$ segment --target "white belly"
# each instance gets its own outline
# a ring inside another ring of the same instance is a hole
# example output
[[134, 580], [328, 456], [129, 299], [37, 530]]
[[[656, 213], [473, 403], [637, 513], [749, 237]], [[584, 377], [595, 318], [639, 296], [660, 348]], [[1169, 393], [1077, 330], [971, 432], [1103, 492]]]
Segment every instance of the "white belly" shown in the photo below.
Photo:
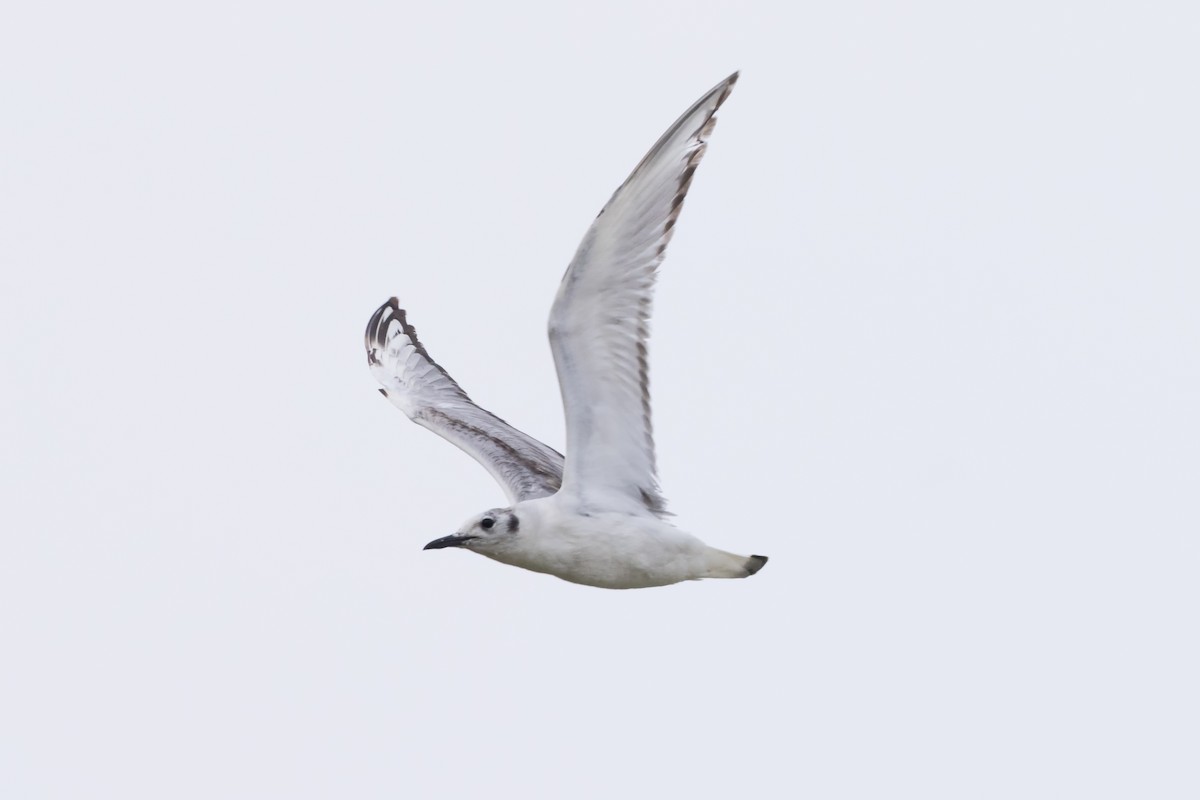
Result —
[[707, 576], [709, 548], [693, 536], [656, 519], [612, 513], [605, 513], [587, 517], [573, 517], [562, 520], [544, 520], [545, 525], [523, 537], [511, 548], [485, 554], [499, 561], [534, 571], [550, 574], [571, 582], [605, 588], [620, 589], [662, 586]]

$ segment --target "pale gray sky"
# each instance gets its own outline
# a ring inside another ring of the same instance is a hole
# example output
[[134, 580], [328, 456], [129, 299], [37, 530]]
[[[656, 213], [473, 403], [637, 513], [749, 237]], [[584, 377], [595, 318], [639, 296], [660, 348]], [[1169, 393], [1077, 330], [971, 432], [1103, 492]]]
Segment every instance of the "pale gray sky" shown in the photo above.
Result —
[[[404, 4], [356, 3], [29, 3], [8, 10], [0, 30], [0, 310], [5, 392], [0, 400], [0, 795], [9, 798], [465, 798], [469, 797], [1194, 798], [1200, 792], [1199, 653], [1200, 477], [1198, 12], [1186, 3], [834, 3]], [[680, 523], [714, 545], [772, 556], [757, 578], [621, 593], [576, 586], [462, 553], [419, 549], [503, 496], [480, 467], [383, 401], [365, 367], [360, 330], [388, 295], [400, 295], [431, 351], [484, 406], [559, 447], [562, 415], [543, 325], [558, 280], [588, 222], [661, 131], [700, 94], [736, 68], [743, 77], [725, 108], [662, 271], [651, 351], [662, 484]]]

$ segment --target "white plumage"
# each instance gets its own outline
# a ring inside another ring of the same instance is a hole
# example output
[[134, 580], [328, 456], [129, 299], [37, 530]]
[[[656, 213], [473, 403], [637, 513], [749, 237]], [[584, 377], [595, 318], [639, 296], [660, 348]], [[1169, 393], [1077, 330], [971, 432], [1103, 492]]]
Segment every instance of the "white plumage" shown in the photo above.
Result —
[[414, 421], [451, 441], [481, 463], [503, 487], [511, 505], [471, 517], [455, 534], [430, 542], [425, 548], [463, 547], [505, 563], [584, 584], [609, 588], [642, 588], [695, 579], [747, 577], [757, 572], [767, 560], [764, 556], [739, 556], [710, 547], [664, 520], [667, 513], [656, 475], [648, 383], [647, 338], [654, 281], [694, 173], [704, 153], [717, 111], [737, 80], [736, 72], [701, 98], [662, 136], [604, 207], [584, 237], [562, 281], [550, 314], [549, 335], [563, 398], [567, 436], [567, 458], [473, 403], [455, 381], [431, 359], [394, 297], [377, 310], [366, 327], [366, 345], [370, 370], [384, 387], [383, 394]]

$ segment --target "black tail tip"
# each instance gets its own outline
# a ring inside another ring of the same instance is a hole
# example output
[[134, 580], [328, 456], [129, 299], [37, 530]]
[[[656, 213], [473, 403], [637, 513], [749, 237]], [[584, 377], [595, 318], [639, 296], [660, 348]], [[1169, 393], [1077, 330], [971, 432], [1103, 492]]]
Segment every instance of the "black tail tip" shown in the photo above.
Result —
[[749, 575], [755, 575], [767, 562], [769, 557], [758, 555], [751, 555], [745, 564]]

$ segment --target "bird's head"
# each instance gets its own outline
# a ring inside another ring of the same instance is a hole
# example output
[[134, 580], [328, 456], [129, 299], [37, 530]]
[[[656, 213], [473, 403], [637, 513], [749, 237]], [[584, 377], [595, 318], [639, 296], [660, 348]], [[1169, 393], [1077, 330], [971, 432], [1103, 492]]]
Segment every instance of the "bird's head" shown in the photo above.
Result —
[[423, 549], [440, 549], [450, 547], [458, 547], [485, 552], [490, 549], [504, 546], [514, 540], [520, 529], [520, 520], [512, 508], [497, 508], [478, 514], [467, 520], [456, 533], [429, 542]]

